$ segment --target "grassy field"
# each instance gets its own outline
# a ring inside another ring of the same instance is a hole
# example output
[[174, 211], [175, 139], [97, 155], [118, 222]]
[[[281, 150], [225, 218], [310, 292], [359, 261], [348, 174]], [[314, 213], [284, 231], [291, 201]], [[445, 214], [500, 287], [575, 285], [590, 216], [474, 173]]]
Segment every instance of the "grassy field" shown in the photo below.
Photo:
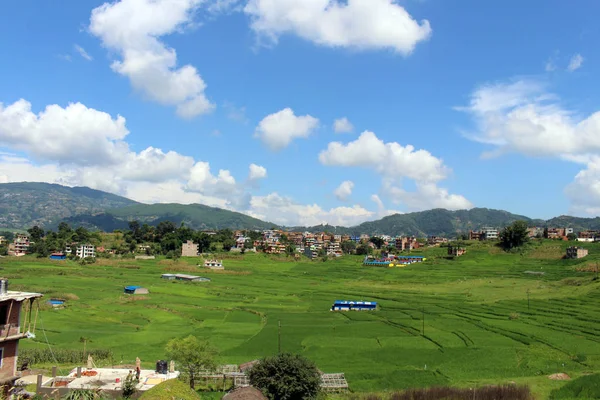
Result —
[[[222, 363], [241, 363], [278, 352], [278, 324], [281, 320], [281, 350], [300, 353], [314, 360], [323, 372], [344, 372], [354, 392], [379, 392], [419, 386], [444, 385], [472, 386], [513, 382], [528, 384], [541, 399], [566, 383], [547, 379], [547, 375], [562, 372], [574, 377], [600, 371], [600, 282], [591, 271], [600, 257], [600, 248], [586, 243], [591, 255], [581, 260], [561, 260], [567, 243], [548, 241], [532, 245], [521, 254], [508, 254], [486, 244], [471, 244], [466, 255], [456, 260], [445, 260], [445, 248], [426, 249], [427, 263], [394, 269], [362, 267], [360, 257], [346, 257], [325, 262], [298, 261], [255, 254], [225, 257], [226, 272], [212, 272], [196, 267], [197, 259], [133, 261], [102, 261], [85, 267], [69, 261], [5, 258], [0, 260], [3, 275], [10, 279], [10, 287], [42, 292], [47, 296], [71, 298], [63, 310], [44, 309], [39, 316], [36, 339], [23, 342], [22, 347], [82, 348], [81, 337], [88, 338], [87, 349], [112, 349], [116, 363], [132, 364], [138, 356], [148, 368], [163, 357], [167, 340], [192, 334], [208, 338], [221, 352]], [[335, 299], [379, 301], [380, 311], [339, 313], [328, 311]], [[167, 272], [194, 273], [212, 278], [211, 283], [187, 283], [161, 280], [160, 275]], [[151, 290], [148, 296], [124, 296], [124, 285], [141, 285]]]

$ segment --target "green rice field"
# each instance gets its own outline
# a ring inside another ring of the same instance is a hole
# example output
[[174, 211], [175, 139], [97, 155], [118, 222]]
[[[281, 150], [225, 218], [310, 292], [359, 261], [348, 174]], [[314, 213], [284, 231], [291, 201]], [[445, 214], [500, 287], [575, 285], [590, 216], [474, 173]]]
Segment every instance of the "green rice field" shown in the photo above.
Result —
[[[166, 341], [191, 334], [208, 339], [220, 350], [222, 363], [242, 363], [278, 352], [278, 325], [281, 321], [281, 351], [301, 353], [316, 362], [321, 370], [329, 373], [344, 372], [354, 392], [382, 392], [405, 388], [439, 385], [473, 386], [513, 382], [529, 384], [540, 399], [566, 383], [548, 379], [548, 375], [561, 372], [576, 377], [600, 371], [600, 283], [593, 269], [600, 257], [600, 249], [589, 243], [590, 255], [582, 260], [565, 260], [561, 258], [568, 243], [548, 241], [533, 244], [520, 254], [507, 254], [493, 246], [473, 242], [466, 255], [454, 260], [445, 259], [446, 248], [435, 248], [413, 253], [425, 255], [428, 261], [403, 268], [362, 267], [361, 257], [349, 256], [323, 262], [251, 254], [223, 256], [226, 271], [219, 273], [195, 266], [201, 259], [157, 260], [100, 260], [95, 264], [83, 266], [71, 261], [54, 261], [29, 258], [1, 258], [2, 274], [10, 280], [10, 288], [43, 292], [45, 300], [56, 297], [69, 299], [64, 309], [54, 310], [42, 302], [34, 340], [22, 341], [22, 348], [82, 349], [81, 338], [87, 338], [87, 349], [112, 349], [115, 364], [131, 364], [139, 356], [148, 368], [163, 357]], [[381, 308], [374, 312], [330, 312], [330, 307], [335, 299], [377, 301]], [[193, 283], [162, 280], [160, 274], [178, 272], [211, 277], [211, 283]], [[122, 294], [125, 285], [140, 285], [150, 289], [150, 295], [134, 296]]]

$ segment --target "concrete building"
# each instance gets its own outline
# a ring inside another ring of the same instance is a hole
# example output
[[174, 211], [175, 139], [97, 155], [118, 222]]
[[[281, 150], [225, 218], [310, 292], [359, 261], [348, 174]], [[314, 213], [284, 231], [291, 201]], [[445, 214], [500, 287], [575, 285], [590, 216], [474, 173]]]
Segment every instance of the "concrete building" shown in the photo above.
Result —
[[484, 240], [497, 240], [498, 238], [499, 232], [497, 228], [487, 227], [483, 227], [481, 233], [483, 241]]
[[182, 257], [194, 257], [198, 256], [199, 252], [199, 245], [190, 240], [186, 241], [188, 242], [182, 244]]
[[482, 236], [481, 232], [477, 231], [472, 231], [472, 229], [469, 233], [469, 240], [481, 240]]
[[456, 246], [449, 246], [448, 249], [448, 255], [451, 256], [458, 257], [463, 255], [466, 253], [466, 249], [462, 247]]
[[8, 253], [9, 256], [22, 256], [28, 253], [30, 245], [29, 236], [22, 234], [17, 234], [11, 244], [9, 244]]
[[90, 244], [83, 244], [76, 247], [76, 256], [79, 258], [87, 258], [89, 257], [94, 258], [95, 256], [95, 246]]
[[589, 231], [585, 231], [579, 232], [578, 236], [577, 241], [586, 242], [592, 242], [596, 241], [597, 238], [600, 238], [600, 232], [592, 230], [587, 230]]
[[327, 244], [326, 251], [328, 256], [332, 256], [337, 257], [342, 256], [342, 251], [339, 242], [330, 242]]
[[573, 246], [567, 248], [566, 253], [566, 258], [573, 259], [577, 259], [582, 258], [588, 255], [588, 250], [584, 248]]
[[[33, 293], [14, 291], [8, 291], [8, 280], [0, 277], [0, 385], [6, 388], [11, 388], [17, 378], [17, 361], [19, 341], [33, 336], [29, 329], [36, 325], [31, 319], [34, 300], [43, 296], [39, 293]], [[6, 391], [0, 391], [0, 398], [8, 398], [1, 395]], [[22, 320], [23, 326], [20, 325]]]

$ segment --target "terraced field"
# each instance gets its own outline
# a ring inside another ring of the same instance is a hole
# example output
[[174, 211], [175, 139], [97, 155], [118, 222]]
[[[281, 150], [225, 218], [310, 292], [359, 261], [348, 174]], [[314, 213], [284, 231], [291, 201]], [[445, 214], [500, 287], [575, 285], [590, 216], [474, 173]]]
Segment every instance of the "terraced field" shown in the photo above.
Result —
[[[87, 348], [112, 348], [116, 363], [132, 363], [137, 355], [149, 366], [162, 357], [165, 343], [171, 338], [192, 334], [209, 338], [220, 350], [223, 363], [240, 363], [277, 352], [277, 325], [282, 322], [282, 350], [301, 353], [313, 359], [324, 372], [345, 372], [353, 391], [384, 391], [409, 387], [451, 384], [465, 386], [509, 382], [528, 383], [541, 398], [565, 383], [548, 380], [547, 375], [561, 371], [573, 376], [600, 371], [600, 284], [593, 272], [578, 272], [577, 267], [596, 264], [600, 250], [589, 244], [590, 256], [582, 260], [563, 260], [559, 258], [567, 244], [558, 242], [544, 242], [534, 245], [522, 254], [506, 254], [484, 244], [471, 244], [466, 255], [455, 261], [444, 259], [445, 249], [426, 249], [427, 262], [400, 269], [362, 267], [360, 257], [347, 257], [326, 262], [292, 261], [259, 255], [236, 256], [225, 260], [226, 273], [208, 272], [196, 267], [194, 259], [143, 261], [102, 261], [85, 267], [71, 262], [53, 262], [31, 258], [0, 260], [1, 272], [9, 278], [11, 287], [44, 292], [47, 297], [70, 297], [67, 308], [60, 310], [45, 308], [40, 314], [36, 340], [24, 343], [25, 347], [71, 348], [81, 346], [80, 338], [88, 338]], [[378, 312], [333, 313], [328, 310], [335, 299], [373, 300], [381, 304]], [[161, 280], [159, 275], [166, 272], [192, 272], [211, 277], [211, 283], [186, 283]], [[138, 297], [123, 295], [124, 285], [141, 285], [150, 289], [150, 295]]]

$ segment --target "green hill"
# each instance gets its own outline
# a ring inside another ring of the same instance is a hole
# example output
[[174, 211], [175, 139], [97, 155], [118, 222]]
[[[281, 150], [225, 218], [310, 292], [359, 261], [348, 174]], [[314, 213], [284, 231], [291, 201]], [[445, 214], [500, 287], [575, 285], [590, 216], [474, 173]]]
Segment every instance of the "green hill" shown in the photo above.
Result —
[[[245, 214], [199, 204], [184, 205], [180, 204], [143, 204], [109, 193], [84, 187], [69, 187], [53, 184], [24, 182], [0, 184], [0, 228], [18, 230], [38, 225], [47, 229], [55, 228], [61, 220], [73, 225], [108, 231], [127, 228], [128, 221], [135, 220], [153, 225], [169, 220], [177, 224], [182, 222], [195, 229], [269, 229], [277, 225], [257, 219]], [[340, 234], [379, 234], [424, 236], [428, 235], [449, 236], [486, 226], [503, 227], [517, 220], [525, 220], [532, 226], [572, 227], [577, 231], [589, 229], [600, 229], [600, 217], [588, 218], [561, 216], [545, 221], [511, 213], [506, 211], [483, 208], [453, 211], [438, 209], [389, 216], [352, 227], [321, 225], [310, 227], [291, 227], [286, 229], [296, 231], [325, 231]]]
[[136, 202], [120, 196], [84, 187], [69, 187], [56, 184], [29, 182], [9, 183], [0, 184], [0, 228], [19, 229], [26, 228], [36, 225], [47, 227], [55, 225], [65, 218], [84, 213], [96, 213], [107, 209], [137, 204]]
[[269, 229], [277, 225], [257, 219], [244, 214], [214, 207], [198, 204], [183, 205], [181, 204], [153, 204], [149, 205], [141, 204], [131, 206], [108, 210], [107, 213], [117, 218], [124, 220], [130, 220], [134, 219], [144, 223], [155, 225], [162, 221], [168, 220], [178, 224], [182, 222], [195, 229], [222, 229], [226, 228], [235, 229]]

